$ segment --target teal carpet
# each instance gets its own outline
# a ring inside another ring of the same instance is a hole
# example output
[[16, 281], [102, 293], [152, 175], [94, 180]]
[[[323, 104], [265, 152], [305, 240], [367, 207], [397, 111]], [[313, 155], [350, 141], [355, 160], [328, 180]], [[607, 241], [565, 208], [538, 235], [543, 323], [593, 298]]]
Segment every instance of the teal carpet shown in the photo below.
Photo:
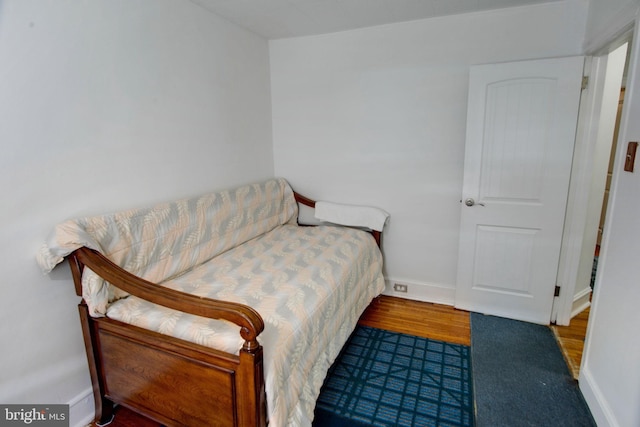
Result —
[[358, 326], [330, 370], [317, 402], [314, 427], [339, 426], [355, 427], [368, 425], [381, 426], [415, 426], [470, 427], [474, 425], [470, 351], [469, 347], [366, 327]]

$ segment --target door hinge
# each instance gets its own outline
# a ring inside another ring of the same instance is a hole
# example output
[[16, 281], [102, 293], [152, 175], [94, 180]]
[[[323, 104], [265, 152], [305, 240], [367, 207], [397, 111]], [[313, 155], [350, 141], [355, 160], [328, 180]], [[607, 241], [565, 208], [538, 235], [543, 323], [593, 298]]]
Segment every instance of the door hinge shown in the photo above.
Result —
[[555, 286], [554, 297], [558, 297], [560, 294], [560, 289], [561, 287], [557, 285]]
[[588, 86], [589, 80], [589, 76], [584, 76], [582, 77], [581, 90], [585, 90]]

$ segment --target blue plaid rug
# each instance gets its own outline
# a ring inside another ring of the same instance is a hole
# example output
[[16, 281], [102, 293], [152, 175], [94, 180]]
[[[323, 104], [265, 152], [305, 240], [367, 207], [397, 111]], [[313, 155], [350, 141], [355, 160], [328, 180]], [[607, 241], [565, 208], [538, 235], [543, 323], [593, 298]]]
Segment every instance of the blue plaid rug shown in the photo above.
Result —
[[411, 426], [465, 427], [474, 425], [470, 354], [469, 347], [362, 326], [358, 326], [329, 371], [317, 402], [315, 427], [340, 425]]

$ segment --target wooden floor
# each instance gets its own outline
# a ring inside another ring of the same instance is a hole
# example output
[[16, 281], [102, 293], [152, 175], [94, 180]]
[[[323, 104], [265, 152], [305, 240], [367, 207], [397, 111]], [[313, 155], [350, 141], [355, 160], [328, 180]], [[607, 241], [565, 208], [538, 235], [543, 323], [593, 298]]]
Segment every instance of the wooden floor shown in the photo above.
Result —
[[557, 339], [566, 361], [570, 371], [572, 372], [574, 378], [577, 379], [579, 375], [579, 371], [581, 363], [590, 309], [588, 308], [573, 318], [572, 318], [569, 326], [560, 326], [554, 325], [551, 327]]
[[380, 296], [372, 302], [360, 319], [359, 324], [397, 332], [459, 344], [470, 346], [470, 319], [469, 312], [458, 310], [450, 306], [441, 305], [385, 296]]
[[[468, 312], [457, 310], [453, 307], [429, 303], [420, 302], [385, 296], [381, 296], [372, 302], [360, 319], [359, 324], [459, 344], [470, 345], [470, 317]], [[568, 365], [573, 374], [577, 379], [581, 360], [589, 311], [588, 309], [572, 319], [570, 326], [552, 326]], [[159, 424], [144, 418], [124, 408], [117, 408], [116, 416], [110, 427], [159, 427]]]

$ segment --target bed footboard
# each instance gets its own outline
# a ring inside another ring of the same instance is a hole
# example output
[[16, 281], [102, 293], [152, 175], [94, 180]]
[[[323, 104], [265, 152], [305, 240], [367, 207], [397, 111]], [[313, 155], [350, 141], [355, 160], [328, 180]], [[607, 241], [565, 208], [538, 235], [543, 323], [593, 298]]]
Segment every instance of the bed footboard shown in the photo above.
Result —
[[[237, 304], [194, 297], [154, 285], [124, 271], [96, 252], [82, 247], [70, 256], [70, 263], [77, 291], [81, 292], [80, 280], [82, 269], [86, 266], [113, 284], [133, 294], [173, 308], [212, 318], [222, 318], [239, 324], [245, 343], [237, 356], [106, 318], [92, 318], [84, 301], [79, 306], [80, 315], [94, 393], [96, 412], [95, 419], [98, 424], [108, 423], [113, 418], [113, 403], [120, 404], [168, 426], [266, 426], [266, 401], [263, 366], [263, 351], [256, 338], [264, 327], [262, 319], [253, 309]], [[151, 299], [145, 292], [153, 293]]]

